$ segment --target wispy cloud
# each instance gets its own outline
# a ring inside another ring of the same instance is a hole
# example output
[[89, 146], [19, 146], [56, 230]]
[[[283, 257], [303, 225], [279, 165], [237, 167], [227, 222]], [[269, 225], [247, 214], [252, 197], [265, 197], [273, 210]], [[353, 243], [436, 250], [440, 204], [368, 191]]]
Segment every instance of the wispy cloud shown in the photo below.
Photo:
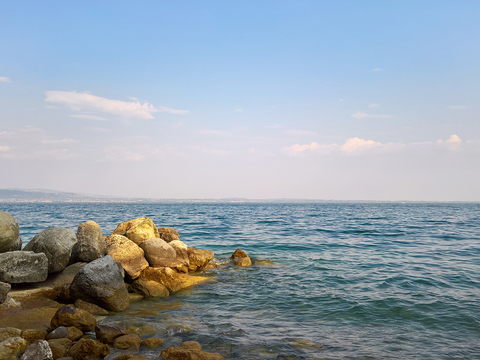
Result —
[[463, 105], [450, 105], [452, 106], [448, 106], [447, 109], [452, 110], [463, 110], [468, 108], [467, 106]]
[[383, 114], [370, 114], [360, 111], [358, 111], [351, 115], [351, 116], [357, 119], [372, 118], [392, 118], [392, 116], [391, 115]]
[[0, 146], [0, 152], [6, 152], [10, 150], [12, 148], [9, 146]]
[[244, 109], [238, 108], [234, 109], [235, 112], [244, 112]]
[[81, 119], [85, 119], [99, 121], [110, 121], [107, 118], [93, 115], [87, 115], [80, 114], [76, 115], [69, 115], [72, 117]]
[[111, 114], [117, 116], [128, 119], [154, 119], [153, 113], [160, 112], [175, 114], [186, 114], [190, 111], [184, 110], [179, 110], [166, 107], [155, 107], [148, 102], [142, 103], [138, 101], [123, 101], [110, 99], [93, 95], [87, 92], [81, 93], [74, 91], [47, 91], [45, 100], [46, 102], [64, 105], [75, 111], [86, 111], [90, 112], [94, 111]]
[[369, 105], [369, 108], [375, 108], [379, 107], [379, 104], [377, 103], [373, 103]]
[[376, 67], [378, 68], [373, 68], [372, 71], [375, 72], [380, 72], [385, 71], [381, 68], [380, 68]]
[[8, 77], [0, 77], [0, 82], [11, 82], [11, 79]]

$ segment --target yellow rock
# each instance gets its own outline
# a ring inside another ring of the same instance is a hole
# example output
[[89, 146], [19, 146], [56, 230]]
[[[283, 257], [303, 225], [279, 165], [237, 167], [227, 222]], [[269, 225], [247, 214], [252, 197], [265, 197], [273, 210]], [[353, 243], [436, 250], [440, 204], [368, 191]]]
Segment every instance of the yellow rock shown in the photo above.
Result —
[[169, 268], [165, 267], [157, 268], [153, 268], [149, 267], [144, 270], [140, 276], [141, 280], [151, 281], [155, 281], [163, 285], [171, 292], [175, 292], [180, 290], [186, 288], [211, 280], [211, 277], [194, 276], [186, 274], [180, 274]]
[[124, 236], [120, 235], [111, 235], [105, 239], [107, 246], [107, 255], [110, 255], [116, 262], [120, 262], [125, 271], [134, 279], [140, 276], [140, 274], [144, 269], [148, 267], [148, 263], [144, 256], [144, 251], [135, 243]]
[[136, 243], [137, 245], [144, 241], [148, 239], [155, 238], [160, 238], [158, 230], [151, 219], [147, 217], [142, 217], [137, 219], [132, 220], [119, 224], [112, 234], [122, 235], [126, 237]]

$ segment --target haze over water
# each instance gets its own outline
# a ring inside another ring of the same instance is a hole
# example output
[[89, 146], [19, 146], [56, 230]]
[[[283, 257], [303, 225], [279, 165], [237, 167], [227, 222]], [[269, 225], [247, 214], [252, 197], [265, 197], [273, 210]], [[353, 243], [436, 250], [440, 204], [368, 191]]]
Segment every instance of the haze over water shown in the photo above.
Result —
[[2, 204], [2, 209], [16, 217], [24, 244], [40, 231], [49, 227], [66, 227], [75, 230], [80, 223], [89, 220], [98, 221], [104, 234], [109, 234], [119, 222], [142, 216], [150, 216], [157, 226], [171, 226], [179, 231], [181, 239], [189, 246], [213, 250], [219, 260], [226, 260], [235, 249], [242, 248], [253, 258], [273, 260], [277, 265], [271, 267], [221, 268], [206, 272], [215, 277], [214, 281], [174, 295], [166, 299], [149, 299], [132, 304], [128, 310], [113, 317], [130, 325], [147, 323], [156, 327], [167, 347], [188, 340], [198, 340], [206, 351], [217, 351], [229, 359], [479, 359], [480, 352], [480, 204], [407, 203], [237, 204], [124, 204], [111, 203], [49, 204], [42, 203], [20, 204]]

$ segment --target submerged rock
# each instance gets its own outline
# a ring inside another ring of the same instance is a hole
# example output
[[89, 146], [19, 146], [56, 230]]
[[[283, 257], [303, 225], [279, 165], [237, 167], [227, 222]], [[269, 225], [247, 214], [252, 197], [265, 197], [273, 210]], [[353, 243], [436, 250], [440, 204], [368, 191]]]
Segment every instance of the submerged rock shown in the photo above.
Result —
[[120, 322], [110, 322], [108, 323], [97, 324], [95, 328], [95, 334], [97, 339], [103, 343], [108, 344], [113, 344], [116, 338], [121, 337], [119, 336], [127, 335], [127, 330], [124, 324]]
[[81, 268], [73, 280], [70, 286], [70, 295], [75, 299], [79, 299], [96, 304], [105, 309], [111, 311], [121, 311], [127, 308], [130, 304], [130, 300], [120, 271], [113, 258], [107, 255], [88, 264]]
[[124, 236], [120, 235], [111, 235], [105, 239], [107, 246], [107, 254], [113, 258], [116, 262], [120, 263], [127, 274], [133, 279], [137, 278], [143, 270], [149, 266], [147, 261], [144, 256], [144, 250], [135, 243]]
[[241, 249], [237, 249], [231, 256], [235, 264], [236, 265], [242, 267], [248, 267], [252, 266], [252, 264], [251, 260], [247, 254], [242, 250]]
[[199, 343], [194, 341], [188, 341], [183, 343], [180, 347], [169, 347], [163, 350], [160, 354], [167, 360], [195, 360], [199, 359], [204, 360], [225, 360], [223, 356], [217, 353], [207, 353], [203, 351]]
[[135, 280], [130, 286], [130, 290], [145, 297], [168, 297], [169, 293], [168, 289], [163, 285], [155, 281], [151, 281], [139, 279]]
[[138, 348], [139, 348], [142, 341], [141, 337], [135, 334], [131, 334], [127, 335], [123, 335], [118, 337], [114, 340], [113, 346], [116, 348], [121, 349], [128, 349], [133, 347]]
[[141, 346], [152, 349], [155, 348], [156, 348], [162, 344], [163, 344], [164, 340], [160, 338], [159, 338], [154, 337], [150, 338], [142, 340], [141, 345]]
[[12, 251], [14, 252], [0, 253], [0, 281], [12, 284], [15, 283], [28, 283], [41, 282], [46, 280], [48, 275], [48, 261], [47, 256], [43, 253], [38, 253], [26, 251]]
[[175, 292], [180, 290], [186, 288], [211, 280], [211, 277], [192, 276], [187, 274], [182, 274], [178, 273], [171, 269], [166, 267], [160, 268], [153, 268], [149, 267], [143, 271], [140, 277], [141, 280], [151, 281], [155, 281], [163, 285], [171, 292]]
[[99, 225], [93, 221], [88, 221], [79, 225], [77, 229], [77, 241], [73, 248], [72, 253], [71, 262], [90, 262], [106, 255], [106, 244]]
[[72, 230], [64, 228], [48, 228], [35, 235], [31, 241], [24, 247], [23, 251], [32, 251], [36, 253], [43, 253], [47, 256], [48, 262], [48, 272], [53, 273], [62, 271], [67, 266], [69, 262], [73, 247], [76, 241], [75, 233]]
[[172, 228], [168, 227], [161, 227], [159, 228], [158, 229], [159, 237], [168, 243], [172, 242], [170, 241], [180, 240], [180, 238], [178, 232]]
[[6, 212], [0, 211], [0, 253], [4, 252], [9, 251], [19, 237], [19, 227], [18, 223], [15, 218]]
[[154, 238], [158, 238], [160, 237], [157, 229], [153, 222], [150, 218], [146, 217], [142, 217], [119, 224], [112, 234], [112, 235], [116, 234], [125, 236], [126, 237], [134, 242], [138, 245], [142, 242], [149, 239]]

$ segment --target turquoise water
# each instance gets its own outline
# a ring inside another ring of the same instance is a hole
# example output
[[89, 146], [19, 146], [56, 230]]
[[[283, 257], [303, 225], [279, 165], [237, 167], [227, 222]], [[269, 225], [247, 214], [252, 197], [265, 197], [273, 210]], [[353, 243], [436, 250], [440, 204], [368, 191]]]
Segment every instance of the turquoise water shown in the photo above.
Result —
[[207, 204], [81, 204], [0, 204], [0, 209], [14, 215], [20, 223], [22, 239], [26, 242], [42, 229], [55, 226], [75, 229], [81, 222], [93, 220], [100, 224], [105, 235], [109, 234], [119, 222], [142, 216], [150, 216], [158, 226], [171, 226], [178, 230], [182, 241], [191, 246], [213, 250], [218, 259], [226, 259], [239, 246], [254, 258], [273, 260], [278, 265], [270, 267], [235, 268], [231, 267], [209, 271], [215, 281], [176, 294], [166, 299], [142, 300], [114, 317], [131, 325], [151, 324], [158, 330], [156, 335], [166, 339], [165, 346], [196, 339], [209, 351], [216, 351], [232, 359], [480, 359], [480, 204], [474, 204]]

